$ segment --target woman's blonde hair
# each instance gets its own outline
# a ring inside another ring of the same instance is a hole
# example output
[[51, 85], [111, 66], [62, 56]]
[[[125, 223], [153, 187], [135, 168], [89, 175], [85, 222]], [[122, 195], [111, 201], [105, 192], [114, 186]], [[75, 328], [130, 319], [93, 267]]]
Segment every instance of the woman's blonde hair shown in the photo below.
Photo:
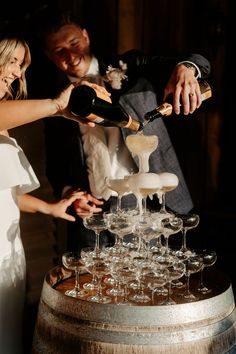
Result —
[[27, 88], [26, 77], [25, 73], [27, 69], [31, 62], [31, 56], [29, 47], [27, 43], [23, 39], [11, 38], [5, 38], [0, 40], [0, 75], [9, 64], [12, 59], [13, 51], [19, 46], [23, 46], [25, 50], [25, 54], [23, 62], [21, 66], [21, 77], [13, 82], [13, 86], [9, 87], [9, 92], [4, 96], [4, 100], [9, 98], [14, 99], [27, 98]]

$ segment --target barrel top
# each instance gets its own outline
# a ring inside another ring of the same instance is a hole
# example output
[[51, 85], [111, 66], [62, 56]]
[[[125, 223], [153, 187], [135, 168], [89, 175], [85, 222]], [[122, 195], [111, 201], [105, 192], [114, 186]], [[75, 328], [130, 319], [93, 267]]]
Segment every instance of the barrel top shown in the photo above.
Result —
[[[133, 306], [124, 305], [120, 306], [114, 303], [106, 304], [100, 304], [78, 299], [72, 298], [64, 294], [68, 282], [73, 282], [72, 273], [59, 266], [52, 269], [46, 274], [41, 295], [41, 301], [52, 309], [63, 312], [64, 315], [73, 316], [83, 320], [93, 320], [117, 324], [138, 325], [148, 326], [152, 323], [152, 326], [159, 326], [178, 323], [187, 324], [197, 321], [210, 321], [215, 318], [222, 319], [230, 315], [235, 308], [234, 297], [231, 284], [229, 279], [225, 274], [218, 270], [211, 271], [207, 280], [213, 287], [212, 294], [203, 296], [197, 301], [189, 303], [180, 302], [175, 305], [163, 306], [150, 304], [146, 305], [132, 304]], [[87, 274], [84, 274], [85, 279]]]

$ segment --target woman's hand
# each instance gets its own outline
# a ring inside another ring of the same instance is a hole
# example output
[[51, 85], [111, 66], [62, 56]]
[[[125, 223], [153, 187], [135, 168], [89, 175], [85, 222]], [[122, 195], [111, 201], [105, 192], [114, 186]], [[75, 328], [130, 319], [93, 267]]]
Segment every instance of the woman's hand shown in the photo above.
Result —
[[60, 200], [59, 202], [53, 203], [48, 204], [49, 208], [49, 214], [56, 218], [60, 218], [64, 219], [68, 221], [72, 221], [72, 222], [76, 220], [75, 217], [67, 213], [67, 209], [75, 202], [78, 201], [86, 203], [87, 199], [87, 194], [86, 192], [78, 191], [80, 192], [75, 192], [73, 193], [69, 196]]
[[102, 205], [103, 203], [86, 192], [82, 191], [75, 191], [66, 195], [64, 198], [57, 202], [53, 203], [49, 203], [31, 195], [27, 194], [21, 195], [18, 197], [18, 201], [20, 210], [25, 212], [34, 213], [39, 212], [48, 215], [50, 215], [56, 218], [61, 218], [72, 222], [76, 220], [75, 217], [67, 213], [68, 207], [73, 206], [78, 216], [84, 217], [89, 215], [95, 212], [100, 212], [102, 209], [96, 206], [98, 205]]
[[94, 213], [97, 213], [102, 211], [102, 208], [98, 207], [101, 206], [103, 203], [103, 201], [97, 199], [90, 194], [86, 192], [84, 192], [84, 198], [82, 199], [76, 199], [73, 204], [74, 209], [77, 215], [82, 218], [89, 216]]
[[70, 112], [70, 110], [68, 106], [71, 93], [74, 88], [79, 85], [86, 85], [93, 88], [96, 92], [98, 97], [99, 97], [111, 103], [110, 94], [104, 87], [97, 85], [98, 84], [88, 82], [88, 81], [83, 80], [81, 81], [73, 84], [69, 84], [54, 100], [55, 103], [57, 108], [57, 112], [53, 115], [56, 116], [64, 116], [64, 117], [78, 122], [84, 125], [91, 126], [89, 127], [94, 127], [95, 123], [88, 120], [87, 121], [84, 119], [74, 115]]

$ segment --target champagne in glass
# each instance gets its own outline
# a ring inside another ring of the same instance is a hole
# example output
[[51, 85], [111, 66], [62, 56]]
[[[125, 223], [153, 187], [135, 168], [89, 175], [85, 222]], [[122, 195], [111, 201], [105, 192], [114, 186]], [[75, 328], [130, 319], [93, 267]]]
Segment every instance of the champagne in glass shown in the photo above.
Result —
[[123, 177], [124, 178], [118, 177], [119, 178], [106, 177], [105, 180], [106, 183], [109, 188], [117, 193], [117, 203], [116, 212], [121, 212], [121, 202], [122, 198], [126, 193], [130, 192], [130, 190], [127, 179]]
[[178, 177], [175, 174], [167, 172], [164, 172], [159, 174], [160, 179], [162, 184], [162, 186], [161, 190], [157, 192], [158, 197], [161, 205], [161, 208], [159, 212], [160, 214], [164, 214], [167, 216], [171, 214], [167, 212], [166, 207], [165, 197], [167, 192], [169, 192], [177, 188], [179, 181]]
[[134, 156], [138, 156], [139, 162], [139, 172], [148, 172], [149, 170], [149, 158], [152, 152], [155, 151], [158, 145], [158, 137], [155, 135], [151, 135], [149, 136], [142, 134], [131, 135], [127, 136], [126, 140], [126, 144], [129, 150]]
[[146, 213], [146, 200], [147, 196], [151, 196], [155, 193], [162, 188], [162, 184], [158, 174], [154, 173], [137, 173], [139, 174], [134, 174], [128, 177], [127, 179], [130, 189], [135, 196], [136, 196], [139, 208], [139, 214], [141, 215]]

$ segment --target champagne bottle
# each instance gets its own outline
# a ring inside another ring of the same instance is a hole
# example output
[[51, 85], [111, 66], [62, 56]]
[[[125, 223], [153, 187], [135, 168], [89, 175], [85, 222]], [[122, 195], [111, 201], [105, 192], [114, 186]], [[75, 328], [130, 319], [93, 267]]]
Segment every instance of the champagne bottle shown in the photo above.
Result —
[[[172, 104], [168, 103], [169, 102], [165, 102], [153, 110], [146, 113], [144, 119], [143, 127], [150, 122], [156, 119], [161, 118], [172, 115], [173, 108]], [[200, 88], [202, 100], [204, 101], [212, 96], [212, 91], [211, 87], [207, 81], [203, 80], [198, 80]]]
[[142, 123], [132, 118], [123, 108], [118, 102], [114, 104], [110, 101], [108, 101], [109, 97], [104, 95], [92, 88], [86, 85], [81, 85], [74, 88], [71, 94], [69, 103], [69, 107], [71, 112], [75, 117], [77, 116], [81, 119], [88, 120], [97, 124], [105, 126], [116, 126], [130, 129], [134, 131], [138, 131], [142, 129]]
[[[100, 92], [86, 85], [81, 85], [74, 88], [71, 94], [69, 105], [72, 114], [86, 121], [90, 121], [103, 126], [116, 126], [130, 129], [137, 132], [143, 130], [144, 126], [153, 120], [171, 115], [173, 110], [172, 104], [165, 102], [153, 110], [145, 114], [144, 121], [143, 123], [131, 117], [123, 108], [119, 103], [112, 103], [109, 97], [104, 95]], [[204, 80], [199, 80], [199, 83], [202, 96], [202, 100], [206, 100], [212, 96], [212, 91], [208, 82]]]

